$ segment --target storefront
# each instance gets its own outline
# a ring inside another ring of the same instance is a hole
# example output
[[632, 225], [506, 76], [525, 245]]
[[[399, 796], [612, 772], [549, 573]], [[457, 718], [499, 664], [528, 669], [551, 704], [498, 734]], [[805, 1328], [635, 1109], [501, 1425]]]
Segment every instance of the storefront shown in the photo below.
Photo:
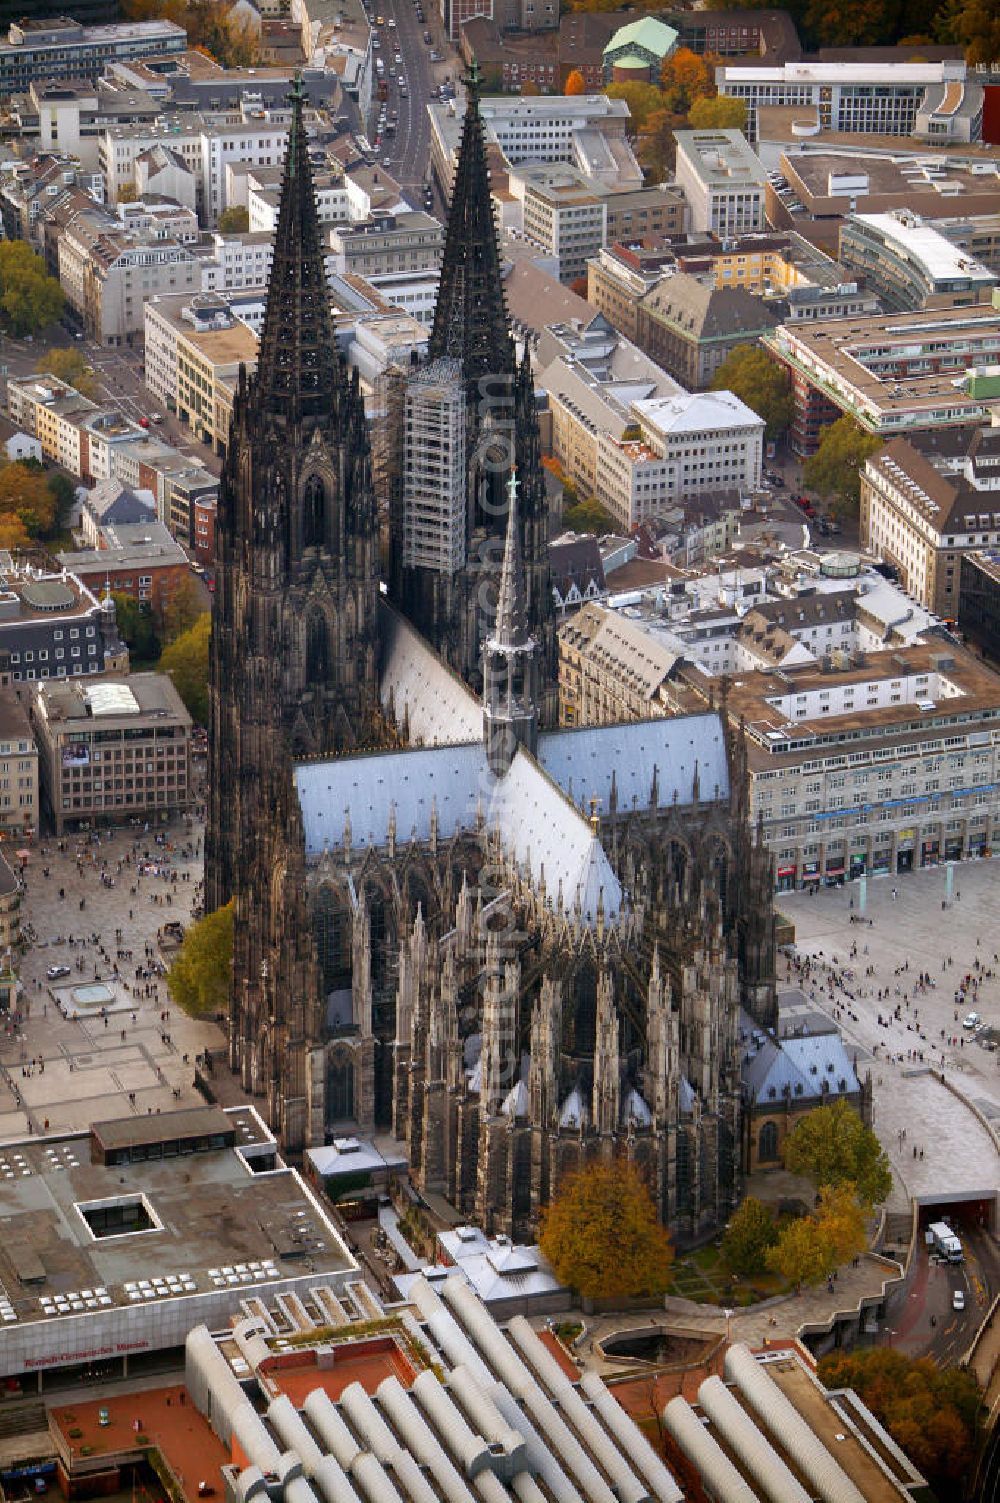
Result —
[[795, 891], [797, 867], [793, 865], [784, 865], [777, 868], [777, 891], [782, 892]]
[[871, 863], [871, 871], [873, 876], [888, 875], [890, 868], [890, 854], [889, 850], [873, 851]]
[[897, 838], [897, 848], [896, 871], [901, 874], [912, 871], [914, 867], [914, 850], [916, 831], [911, 828], [900, 831]]
[[851, 879], [855, 879], [861, 876], [865, 873], [867, 865], [867, 855], [864, 851], [859, 853], [852, 853], [850, 857], [850, 875]]
[[844, 858], [840, 856], [829, 858], [826, 868], [825, 877], [828, 885], [842, 885], [844, 881], [845, 867]]
[[921, 865], [925, 867], [937, 865], [940, 860], [940, 852], [939, 841], [935, 839], [923, 841], [921, 847]]
[[819, 863], [815, 861], [803, 863], [802, 877], [803, 885], [818, 884], [820, 881]]
[[987, 854], [988, 848], [987, 837], [985, 831], [970, 833], [969, 839], [968, 852], [970, 856], [974, 856], [981, 857]]
[[958, 860], [962, 858], [963, 848], [963, 841], [961, 836], [946, 838], [945, 847], [945, 860]]

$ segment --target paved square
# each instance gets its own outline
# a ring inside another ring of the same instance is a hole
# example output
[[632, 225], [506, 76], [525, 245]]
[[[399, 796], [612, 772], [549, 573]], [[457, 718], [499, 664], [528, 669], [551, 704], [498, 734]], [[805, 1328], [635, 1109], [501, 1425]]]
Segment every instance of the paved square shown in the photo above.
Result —
[[779, 981], [800, 981], [808, 996], [838, 1021], [848, 1045], [856, 1044], [860, 1069], [870, 1068], [873, 1074], [875, 1126], [900, 1181], [891, 1208], [903, 1209], [907, 1196], [994, 1194], [1000, 1182], [1000, 1166], [995, 1139], [982, 1118], [1000, 1123], [1000, 1050], [990, 1053], [961, 1021], [971, 1009], [1000, 1031], [1000, 861], [986, 860], [956, 865], [952, 898], [947, 898], [945, 867], [868, 880], [863, 914], [860, 883], [780, 896], [778, 906], [796, 925], [796, 956], [809, 964], [802, 972], [779, 960]]
[[[36, 936], [22, 960], [22, 1023], [8, 1019], [0, 1040], [0, 1140], [42, 1132], [86, 1131], [92, 1121], [129, 1113], [142, 1114], [202, 1103], [193, 1083], [196, 1054], [221, 1045], [224, 1034], [214, 1022], [193, 1021], [171, 1006], [164, 979], [151, 969], [168, 958], [159, 948], [158, 930], [174, 919], [187, 926], [202, 876], [201, 823], [180, 819], [160, 831], [131, 828], [102, 833], [99, 843], [86, 835], [66, 837], [60, 852], [54, 839], [36, 845], [26, 869], [22, 921]], [[97, 979], [114, 993], [110, 1003], [86, 993]], [[69, 966], [70, 975], [50, 981], [45, 973], [51, 965]]]

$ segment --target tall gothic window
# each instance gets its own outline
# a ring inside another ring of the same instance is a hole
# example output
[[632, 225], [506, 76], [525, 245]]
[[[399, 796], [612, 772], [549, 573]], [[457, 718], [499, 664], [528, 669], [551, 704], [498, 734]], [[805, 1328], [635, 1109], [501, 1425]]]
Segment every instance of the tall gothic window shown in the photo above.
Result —
[[328, 1123], [333, 1123], [354, 1117], [354, 1066], [351, 1060], [339, 1054], [333, 1054], [330, 1058], [327, 1071], [326, 1118]]
[[321, 609], [313, 608], [306, 617], [306, 673], [307, 683], [311, 685], [325, 684], [329, 676], [328, 632], [326, 619]]
[[350, 919], [345, 902], [339, 898], [331, 887], [324, 885], [317, 894], [313, 910], [313, 924], [316, 949], [321, 973], [324, 996], [335, 990], [343, 989], [350, 985], [352, 964]]
[[304, 494], [304, 547], [322, 547], [325, 541], [326, 527], [326, 493], [324, 483], [319, 477], [314, 475], [306, 483]]
[[758, 1158], [760, 1162], [772, 1162], [778, 1159], [778, 1134], [776, 1124], [772, 1121], [767, 1121], [762, 1126], [759, 1133]]

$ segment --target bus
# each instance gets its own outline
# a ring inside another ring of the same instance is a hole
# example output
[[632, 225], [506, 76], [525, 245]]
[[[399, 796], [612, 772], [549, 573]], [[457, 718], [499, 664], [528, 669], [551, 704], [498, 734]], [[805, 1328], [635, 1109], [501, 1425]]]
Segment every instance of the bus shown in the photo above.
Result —
[[945, 1222], [940, 1222], [929, 1225], [927, 1236], [939, 1256], [950, 1262], [957, 1263], [963, 1261], [964, 1255], [960, 1239]]

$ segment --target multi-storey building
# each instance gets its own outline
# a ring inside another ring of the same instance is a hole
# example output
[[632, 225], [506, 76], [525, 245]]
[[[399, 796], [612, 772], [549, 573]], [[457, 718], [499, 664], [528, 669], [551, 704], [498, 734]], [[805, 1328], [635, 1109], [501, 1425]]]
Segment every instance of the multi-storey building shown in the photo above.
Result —
[[76, 575], [66, 569], [58, 573], [16, 564], [2, 572], [4, 612], [0, 620], [0, 652], [9, 653], [10, 676], [14, 683], [128, 671], [128, 653], [118, 632], [113, 601], [98, 598]]
[[95, 592], [109, 587], [114, 594], [122, 594], [151, 610], [158, 624], [162, 624], [179, 592], [190, 579], [190, 567], [186, 553], [164, 524], [156, 520], [138, 523], [110, 523], [99, 528], [95, 547], [57, 554], [57, 561], [64, 569], [71, 570]]
[[100, 139], [99, 162], [105, 178], [108, 199], [115, 201], [122, 187], [135, 181], [137, 158], [158, 145], [165, 145], [175, 152], [196, 180], [198, 214], [204, 224], [214, 226], [227, 206], [227, 165], [234, 161], [250, 167], [279, 165], [287, 133], [287, 111], [279, 110], [260, 119], [213, 118], [206, 115], [161, 116], [154, 126], [119, 126], [105, 132]]
[[839, 257], [843, 265], [863, 278], [866, 286], [877, 293], [886, 309], [893, 312], [947, 306], [965, 306], [989, 301], [998, 281], [997, 274], [951, 243], [937, 228], [905, 209], [882, 214], [851, 214], [840, 226]]
[[222, 383], [237, 377], [241, 363], [252, 371], [257, 361], [257, 337], [245, 323], [233, 316], [225, 300], [216, 295], [206, 294], [193, 298], [174, 297], [148, 302], [145, 307], [145, 375], [147, 385], [156, 398], [188, 425], [200, 440], [210, 443], [222, 454], [228, 440], [229, 397], [222, 392]]
[[995, 365], [1000, 344], [1000, 307], [948, 307], [865, 318], [787, 323], [761, 334], [765, 347], [790, 371], [794, 406], [788, 441], [795, 452], [805, 456], [815, 451], [821, 429], [846, 412], [868, 432], [885, 438], [966, 426], [989, 417], [989, 399], [997, 395], [988, 369]]
[[[644, 176], [626, 137], [631, 115], [625, 101], [597, 94], [580, 96], [486, 97], [480, 101], [487, 142], [498, 147], [506, 163], [567, 163], [603, 180], [610, 187], [642, 187]], [[460, 108], [432, 101], [428, 108], [431, 124], [431, 166], [443, 189], [449, 194], [459, 150], [462, 117]]]
[[953, 85], [960, 101], [966, 82], [966, 64], [958, 59], [932, 62], [817, 61], [788, 61], [774, 66], [758, 63], [726, 63], [715, 69], [719, 95], [743, 99], [747, 105], [747, 136], [752, 141], [756, 136], [756, 115], [760, 106], [785, 105], [816, 109], [821, 126], [839, 132], [909, 136], [913, 133], [919, 112], [929, 89]]
[[208, 293], [247, 289], [259, 289], [266, 285], [271, 265], [273, 233], [268, 231], [252, 231], [241, 234], [225, 234], [215, 232], [199, 246], [196, 253], [200, 268], [200, 290]]
[[99, 411], [97, 405], [83, 396], [67, 383], [51, 375], [7, 379], [7, 400], [12, 421], [26, 432], [39, 440], [44, 455], [77, 476], [84, 476], [88, 468], [84, 462], [86, 446], [81, 437], [82, 425], [91, 420]]
[[[540, 373], [540, 382], [549, 394], [553, 453], [582, 494], [596, 498], [625, 533], [650, 517], [662, 515], [691, 499], [726, 494], [732, 498], [732, 510], [738, 515], [741, 496], [752, 496], [760, 485], [764, 422], [729, 391], [693, 395], [670, 387], [669, 378], [663, 378], [659, 395], [640, 376], [624, 390], [609, 371], [596, 371], [581, 360], [560, 356]], [[650, 395], [636, 395], [642, 385]], [[627, 362], [621, 358], [616, 363], [620, 370]]]
[[43, 811], [55, 834], [61, 836], [67, 827], [120, 823], [123, 818], [138, 816], [160, 823], [188, 807], [191, 799], [190, 764], [191, 718], [167, 674], [144, 673], [87, 685], [72, 683], [39, 685], [31, 705], [31, 716], [39, 747]]
[[340, 276], [359, 275], [369, 280], [400, 273], [438, 271], [443, 243], [443, 228], [439, 220], [424, 212], [415, 210], [410, 212], [377, 215], [366, 221], [332, 229], [329, 238], [332, 255], [332, 269]]
[[586, 273], [586, 262], [605, 244], [607, 236], [607, 201], [584, 173], [563, 165], [528, 165], [513, 169], [508, 177], [509, 190], [521, 207], [520, 222], [517, 226], [529, 241], [540, 248], [557, 263], [560, 281], [569, 282]]
[[28, 161], [11, 158], [0, 164], [0, 217], [6, 239], [24, 238], [36, 245], [42, 245], [42, 227], [51, 214], [62, 206], [72, 194], [77, 211], [86, 209], [107, 223], [112, 223], [110, 214], [102, 214], [104, 187], [100, 173], [84, 171], [78, 157], [60, 153], [45, 153]]
[[143, 304], [151, 297], [172, 292], [195, 291], [200, 288], [199, 263], [188, 246], [158, 238], [145, 240], [122, 233], [113, 233], [78, 216], [59, 239], [59, 273], [68, 302], [79, 315], [89, 336], [102, 345], [115, 347], [130, 344], [143, 333]]
[[[27, 712], [11, 688], [9, 664], [5, 658], [0, 668], [0, 830], [6, 836], [20, 840], [30, 837], [38, 831], [39, 800], [39, 755]], [[16, 937], [16, 904], [12, 909], [0, 897], [0, 951], [7, 949]], [[4, 862], [0, 870], [0, 894], [7, 896], [9, 868]]]
[[103, 26], [85, 26], [65, 16], [48, 19], [22, 20], [10, 26], [8, 41], [0, 46], [0, 97], [26, 92], [35, 81], [96, 79], [112, 61], [181, 54], [187, 47], [187, 37], [183, 28], [168, 21], [151, 21]]
[[717, 130], [684, 130], [675, 132], [676, 154], [675, 180], [684, 192], [691, 211], [690, 223], [693, 230], [710, 232], [728, 240], [765, 229], [764, 205], [766, 173], [741, 132], [735, 129]]
[[941, 617], [952, 621], [958, 616], [962, 554], [1000, 545], [1000, 427], [976, 428], [970, 440], [965, 433], [955, 433], [953, 442], [933, 436], [894, 439], [865, 463], [861, 483], [861, 539], [865, 546], [896, 567], [906, 591]]
[[955, 643], [931, 641], [830, 671], [812, 665], [744, 675], [728, 696], [729, 715], [744, 724], [751, 784], [751, 806], [776, 857], [779, 890], [868, 873], [900, 873], [941, 861], [987, 854], [1000, 837], [1000, 679]]
[[961, 559], [958, 624], [964, 639], [995, 664], [1000, 664], [1000, 552], [994, 549], [964, 553]]
[[635, 342], [687, 388], [705, 388], [710, 384], [717, 369], [734, 349], [764, 336], [776, 327], [779, 321], [762, 300], [737, 287], [717, 289], [711, 279], [679, 272], [659, 280], [637, 305]]

